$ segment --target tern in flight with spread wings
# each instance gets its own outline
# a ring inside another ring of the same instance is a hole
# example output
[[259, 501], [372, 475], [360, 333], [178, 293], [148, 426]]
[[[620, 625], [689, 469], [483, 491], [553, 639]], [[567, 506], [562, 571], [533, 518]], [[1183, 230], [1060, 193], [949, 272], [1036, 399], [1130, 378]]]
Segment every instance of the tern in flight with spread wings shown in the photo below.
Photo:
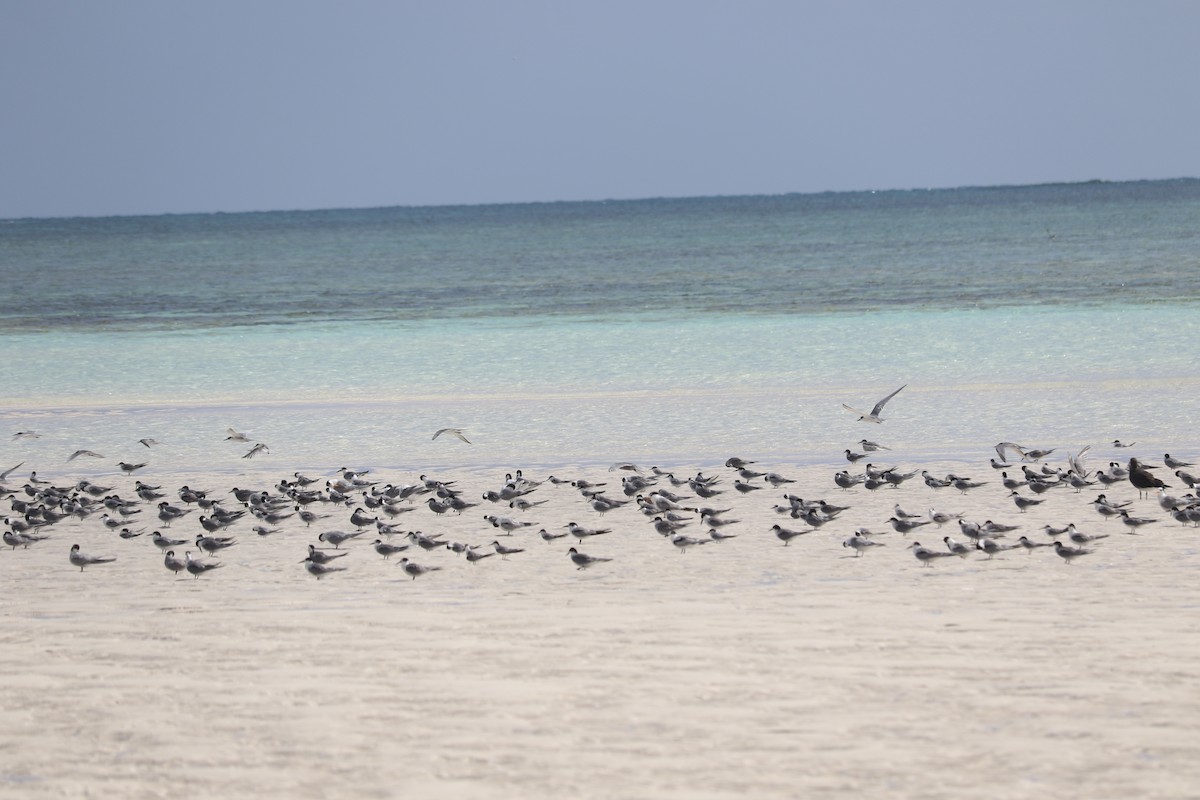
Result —
[[875, 404], [870, 413], [863, 412], [843, 403], [843, 408], [854, 413], [859, 415], [859, 421], [863, 421], [878, 424], [882, 423], [883, 419], [879, 415], [886, 404], [897, 394], [905, 388], [908, 384], [905, 384]]
[[458, 428], [442, 428], [435, 432], [432, 439], [436, 440], [443, 433], [451, 435], [468, 444], [472, 443], [465, 437], [462, 429]]

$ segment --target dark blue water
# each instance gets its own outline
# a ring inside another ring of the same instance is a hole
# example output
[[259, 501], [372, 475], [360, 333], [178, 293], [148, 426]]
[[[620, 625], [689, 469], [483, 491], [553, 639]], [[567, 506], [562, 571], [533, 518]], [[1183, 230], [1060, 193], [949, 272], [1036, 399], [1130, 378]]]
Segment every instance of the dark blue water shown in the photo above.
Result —
[[8, 221], [0, 224], [0, 268], [10, 295], [0, 312], [0, 330], [208, 329], [234, 325], [516, 317], [607, 318], [617, 315], [788, 314], [1041, 305], [1193, 303], [1199, 296], [1193, 274], [1200, 261], [1200, 180], [917, 191], [480, 206]]

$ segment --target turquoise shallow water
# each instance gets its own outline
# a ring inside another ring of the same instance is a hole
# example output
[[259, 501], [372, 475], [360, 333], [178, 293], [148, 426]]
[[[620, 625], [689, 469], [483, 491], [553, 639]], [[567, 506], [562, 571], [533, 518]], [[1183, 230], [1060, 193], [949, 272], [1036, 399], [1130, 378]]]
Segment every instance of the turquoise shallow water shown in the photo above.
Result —
[[[207, 333], [119, 333], [98, 344], [95, 335], [19, 336], [4, 339], [4, 362], [19, 363], [32, 338], [50, 363], [76, 364], [75, 381], [62, 382], [59, 370], [30, 370], [25, 380], [8, 385], [1, 405], [10, 428], [60, 432], [62, 451], [114, 449], [148, 435], [171, 442], [173, 456], [194, 467], [205, 466], [219, 440], [225, 427], [249, 428], [281, 455], [319, 465], [329, 452], [342, 462], [392, 464], [454, 461], [602, 463], [626, 458], [701, 461], [736, 451], [804, 461], [832, 457], [865, 434], [904, 442], [910, 453], [969, 458], [996, 441], [1029, 439], [1076, 447], [1113, 438], [1188, 441], [1200, 417], [1200, 370], [1187, 345], [1200, 331], [1200, 317], [1188, 308], [1164, 307], [1069, 308], [704, 319], [683, 325], [667, 321], [549, 324], [463, 322], [389, 326], [333, 325]], [[884, 426], [860, 425], [839, 404], [865, 407], [904, 382], [910, 385], [889, 407]], [[451, 449], [427, 436], [446, 424], [468, 428], [475, 447]], [[107, 358], [87, 361], [74, 355], [84, 346], [103, 347]]]

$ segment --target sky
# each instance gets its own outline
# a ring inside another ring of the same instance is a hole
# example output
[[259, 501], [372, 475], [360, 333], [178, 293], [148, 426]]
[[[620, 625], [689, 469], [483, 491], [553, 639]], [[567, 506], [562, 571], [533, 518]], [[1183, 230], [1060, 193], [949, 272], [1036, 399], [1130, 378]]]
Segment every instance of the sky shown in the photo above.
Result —
[[962, 0], [634, 0], [469, 0], [309, 2], [305, 0], [0, 0], [0, 218], [496, 203], [920, 188], [1200, 176], [1200, 1], [1012, 0], [1002, 3]]

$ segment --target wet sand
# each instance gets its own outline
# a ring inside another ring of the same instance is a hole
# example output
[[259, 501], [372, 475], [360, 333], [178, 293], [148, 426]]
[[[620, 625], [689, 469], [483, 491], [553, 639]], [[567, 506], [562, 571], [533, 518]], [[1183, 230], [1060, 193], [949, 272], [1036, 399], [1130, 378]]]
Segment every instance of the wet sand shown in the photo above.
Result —
[[[248, 517], [228, 530], [240, 543], [219, 556], [226, 567], [196, 579], [171, 576], [147, 537], [123, 541], [93, 518], [61, 522], [31, 549], [0, 552], [0, 579], [5, 589], [0, 665], [8, 679], [0, 726], [0, 797], [49, 797], [649, 797], [1195, 797], [1200, 788], [1200, 530], [1176, 523], [1126, 483], [1106, 491], [1159, 521], [1134, 537], [1090, 508], [1095, 491], [1052, 490], [1043, 505], [1020, 514], [984, 458], [968, 472], [990, 484], [967, 493], [929, 489], [916, 478], [897, 489], [838, 491], [829, 466], [758, 465], [798, 479], [792, 486], [739, 495], [731, 490], [705, 504], [732, 508], [734, 539], [679, 552], [631, 506], [598, 517], [570, 487], [544, 484], [530, 498], [549, 502], [525, 513], [485, 502], [459, 516], [436, 516], [423, 506], [398, 518], [402, 526], [478, 545], [499, 539], [526, 552], [473, 564], [446, 550], [413, 556], [444, 569], [413, 580], [370, 548], [373, 532], [344, 545], [346, 570], [317, 581], [299, 563], [321, 529], [350, 529], [348, 507], [308, 529], [292, 518], [272, 537], [256, 537]], [[940, 548], [942, 535], [963, 539], [954, 524], [901, 536], [884, 524], [897, 502], [910, 511], [940, 510], [1011, 523], [1040, 543], [1042, 524], [1075, 522], [1089, 533], [1111, 533], [1069, 566], [1048, 549], [944, 559], [925, 569], [904, 546], [915, 539]], [[787, 491], [852, 507], [833, 522], [785, 547], [768, 531], [774, 523], [806, 527], [771, 510]], [[165, 485], [271, 487], [294, 468], [266, 465], [252, 473], [122, 476], [113, 481], [130, 497], [134, 476]], [[473, 500], [502, 484], [506, 468], [442, 472]], [[537, 528], [559, 529], [571, 520], [614, 531], [582, 543], [540, 540]], [[881, 532], [882, 546], [857, 559], [840, 543], [860, 524]], [[483, 513], [505, 514], [538, 524], [506, 538], [482, 520]], [[87, 552], [119, 559], [81, 572], [66, 560], [75, 541]], [[564, 555], [570, 545], [613, 561], [579, 572]], [[723, 457], [714, 464], [680, 466], [676, 474], [716, 473], [733, 483]], [[196, 511], [163, 533], [191, 539], [200, 531]], [[616, 482], [617, 474], [582, 466], [557, 473]], [[962, 473], [963, 463], [903, 465]], [[383, 482], [411, 483], [416, 476], [380, 472]]]

